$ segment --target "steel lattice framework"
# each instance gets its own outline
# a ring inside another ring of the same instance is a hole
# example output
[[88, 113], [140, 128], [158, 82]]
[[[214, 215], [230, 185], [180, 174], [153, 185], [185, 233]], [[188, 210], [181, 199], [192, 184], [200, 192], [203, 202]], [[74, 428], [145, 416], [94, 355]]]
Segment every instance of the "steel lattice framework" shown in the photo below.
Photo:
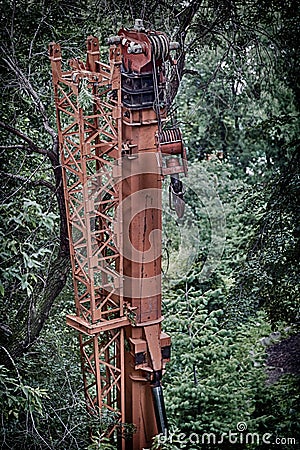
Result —
[[77, 316], [67, 316], [67, 322], [79, 331], [85, 394], [90, 410], [106, 408], [119, 414], [119, 421], [124, 423], [124, 418], [120, 412], [124, 411], [124, 373], [121, 369], [124, 365], [124, 325], [130, 324], [124, 310], [122, 278], [123, 262], [118, 249], [122, 246], [122, 236], [115, 226], [115, 222], [122, 220], [120, 207], [117, 219], [114, 212], [121, 201], [122, 192], [117, 183], [121, 173], [122, 131], [120, 121], [121, 113], [120, 84], [120, 55], [114, 46], [111, 47], [111, 62], [109, 66], [99, 61], [99, 46], [97, 38], [89, 37], [87, 41], [88, 52], [86, 66], [73, 59], [71, 71], [61, 72], [61, 50], [58, 44], [50, 44], [50, 56], [52, 68], [60, 150], [70, 242], [70, 249]]

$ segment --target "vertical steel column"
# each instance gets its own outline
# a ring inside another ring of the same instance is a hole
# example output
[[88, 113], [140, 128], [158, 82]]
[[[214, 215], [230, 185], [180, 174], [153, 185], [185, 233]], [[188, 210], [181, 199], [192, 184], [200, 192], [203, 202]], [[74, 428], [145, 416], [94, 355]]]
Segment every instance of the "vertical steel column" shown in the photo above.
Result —
[[[136, 432], [126, 443], [126, 450], [138, 450], [151, 447], [153, 437], [160, 432], [165, 430], [166, 422], [160, 381], [166, 363], [170, 356], [170, 338], [161, 331], [161, 323], [163, 319], [161, 311], [161, 256], [162, 210], [162, 183], [163, 175], [160, 150], [157, 144], [157, 136], [166, 118], [165, 87], [164, 80], [164, 59], [168, 59], [169, 49], [169, 41], [163, 33], [146, 32], [140, 22], [137, 30], [119, 30], [119, 45], [122, 55], [122, 73], [121, 80], [122, 102], [123, 170], [122, 182], [123, 220], [124, 297], [135, 313], [135, 324], [125, 328], [126, 337], [131, 349], [125, 353], [125, 363], [126, 383], [125, 398], [126, 410], [125, 414], [126, 422], [135, 424]], [[117, 36], [112, 39], [116, 42]]]

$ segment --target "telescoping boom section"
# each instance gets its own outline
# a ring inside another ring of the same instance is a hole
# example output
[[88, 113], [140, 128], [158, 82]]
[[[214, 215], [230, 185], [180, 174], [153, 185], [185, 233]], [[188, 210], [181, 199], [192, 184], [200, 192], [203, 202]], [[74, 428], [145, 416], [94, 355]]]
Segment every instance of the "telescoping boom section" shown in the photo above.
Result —
[[183, 190], [180, 174], [186, 174], [186, 159], [180, 130], [174, 126], [167, 126], [168, 97], [166, 87], [166, 65], [175, 64], [170, 55], [171, 50], [179, 47], [163, 33], [144, 29], [141, 21], [137, 19], [133, 30], [121, 29], [118, 34], [109, 39], [109, 64], [101, 61], [98, 38], [91, 36], [87, 37], [87, 54], [85, 62], [75, 58], [69, 61], [69, 70], [63, 70], [60, 45], [52, 42], [49, 47], [56, 111], [72, 268], [76, 313], [67, 317], [67, 323], [78, 331], [86, 402], [89, 412], [110, 418], [107, 434], [118, 449], [135, 450], [150, 448], [154, 436], [168, 430], [161, 381], [165, 366], [170, 358], [170, 337], [162, 332], [161, 287], [162, 180], [167, 175], [171, 176], [170, 199], [180, 218], [184, 211]]

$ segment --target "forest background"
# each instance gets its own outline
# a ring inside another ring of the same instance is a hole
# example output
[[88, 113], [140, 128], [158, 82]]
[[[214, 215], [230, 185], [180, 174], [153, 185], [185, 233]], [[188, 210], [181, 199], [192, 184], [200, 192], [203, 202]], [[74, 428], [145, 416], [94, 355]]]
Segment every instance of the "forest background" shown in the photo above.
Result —
[[[210, 433], [220, 436], [244, 422], [248, 431], [261, 435], [271, 433], [273, 441], [280, 439], [280, 448], [296, 448], [291, 438], [300, 444], [299, 391], [299, 126], [299, 2], [290, 0], [254, 0], [118, 1], [2, 0], [1, 5], [1, 219], [0, 350], [1, 444], [3, 449], [80, 449], [115, 448], [102, 437], [112, 418], [108, 416], [98, 420], [87, 415], [83, 396], [77, 335], [65, 325], [65, 315], [74, 309], [50, 67], [47, 50], [50, 41], [62, 44], [64, 59], [85, 55], [85, 38], [92, 34], [100, 38], [102, 59], [108, 55], [107, 38], [124, 26], [132, 27], [135, 18], [142, 18], [146, 27], [162, 31], [182, 45], [177, 55], [178, 73], [170, 82], [170, 95], [173, 100], [172, 113], [183, 132], [190, 167], [186, 195], [187, 207], [184, 220], [177, 221], [167, 207], [164, 219], [164, 329], [172, 336], [172, 356], [164, 380], [167, 412], [173, 436]], [[180, 438], [162, 447], [196, 449], [202, 447]], [[269, 448], [264, 443], [236, 444], [231, 448]], [[209, 447], [206, 443], [203, 448], [222, 448], [222, 444]], [[92, 443], [88, 430], [93, 426]]]

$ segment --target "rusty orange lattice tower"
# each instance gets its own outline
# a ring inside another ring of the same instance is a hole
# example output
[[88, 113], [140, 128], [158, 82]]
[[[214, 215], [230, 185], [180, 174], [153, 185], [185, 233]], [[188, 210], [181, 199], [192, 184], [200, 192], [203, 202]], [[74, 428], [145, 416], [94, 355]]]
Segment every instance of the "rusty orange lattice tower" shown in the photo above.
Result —
[[[162, 206], [161, 202], [162, 180], [165, 175], [171, 175], [170, 190], [178, 216], [183, 213], [183, 193], [179, 173], [186, 172], [185, 154], [179, 129], [165, 126], [167, 106], [165, 64], [170, 58], [170, 49], [177, 47], [163, 33], [145, 30], [138, 19], [133, 30], [122, 29], [117, 36], [110, 38], [109, 64], [101, 63], [98, 38], [88, 36], [86, 62], [76, 59], [70, 60], [70, 70], [63, 71], [60, 45], [53, 43], [49, 45], [52, 72], [69, 236], [76, 309], [76, 315], [67, 315], [67, 323], [79, 331], [83, 378], [88, 410], [102, 414], [111, 411], [115, 419], [107, 433], [117, 442], [117, 448], [139, 450], [150, 447], [153, 436], [160, 432], [165, 432], [167, 427], [162, 394], [161, 380], [165, 365], [170, 357], [170, 338], [161, 331], [161, 250]], [[127, 441], [121, 433], [125, 423], [133, 424], [136, 430]]]

